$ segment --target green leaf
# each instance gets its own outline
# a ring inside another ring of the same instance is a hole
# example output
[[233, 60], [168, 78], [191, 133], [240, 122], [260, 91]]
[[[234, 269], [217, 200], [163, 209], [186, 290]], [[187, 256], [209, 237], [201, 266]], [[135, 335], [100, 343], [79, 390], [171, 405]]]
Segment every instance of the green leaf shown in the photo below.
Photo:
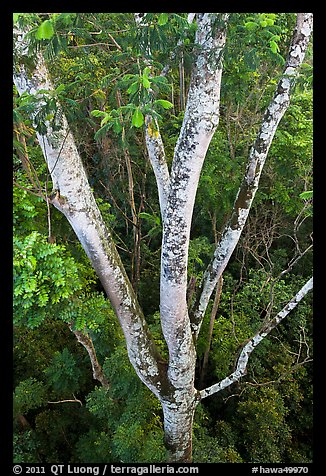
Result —
[[95, 117], [101, 117], [106, 116], [107, 113], [105, 111], [97, 110], [96, 109], [91, 111], [91, 115]]
[[107, 113], [106, 114], [105, 117], [104, 116], [101, 122], [100, 125], [102, 128], [108, 121], [112, 119], [112, 118], [111, 114]]
[[166, 24], [168, 22], [168, 18], [169, 18], [167, 13], [161, 13], [158, 19], [158, 25], [162, 26]]
[[138, 128], [142, 126], [144, 122], [144, 117], [142, 113], [139, 108], [140, 107], [137, 107], [132, 117], [132, 124], [136, 127]]
[[110, 124], [106, 124], [103, 126], [95, 133], [94, 138], [96, 140], [97, 140], [101, 137], [104, 136], [107, 131], [110, 127]]
[[167, 84], [168, 82], [167, 78], [164, 76], [156, 76], [150, 79], [154, 82], [157, 83]]
[[260, 23], [261, 27], [265, 28], [268, 24], [267, 20], [264, 20], [260, 21]]
[[18, 20], [19, 16], [24, 15], [21, 13], [13, 13], [13, 23], [15, 24]]
[[273, 39], [271, 42], [270, 40], [270, 47], [273, 53], [275, 54], [279, 52], [280, 50], [277, 44]]
[[150, 81], [146, 78], [148, 77], [142, 77], [142, 83], [144, 87], [144, 88], [148, 89], [150, 86]]
[[160, 99], [155, 101], [155, 104], [159, 104], [165, 109], [169, 109], [173, 107], [173, 103], [172, 103], [169, 101]]
[[300, 198], [304, 200], [308, 200], [312, 198], [313, 196], [313, 191], [304, 191], [306, 192], [302, 192], [299, 196]]
[[244, 58], [244, 62], [247, 68], [251, 71], [256, 71], [258, 67], [259, 63], [257, 52], [256, 48], [252, 48], [251, 50], [245, 53]]
[[248, 22], [246, 22], [245, 25], [244, 25], [247, 30], [253, 30], [259, 26], [256, 22], [250, 21]]
[[139, 215], [139, 217], [144, 219], [154, 225], [160, 226], [161, 224], [161, 222], [160, 217], [159, 217], [155, 215], [150, 214], [146, 212], [140, 212]]
[[138, 90], [139, 84], [137, 80], [136, 82], [132, 83], [128, 89], [127, 88], [127, 93], [132, 94], [136, 93]]
[[60, 84], [55, 90], [56, 94], [59, 94], [64, 91], [66, 87], [65, 86], [64, 84]]
[[53, 24], [51, 20], [45, 20], [38, 28], [36, 32], [36, 38], [39, 40], [47, 39], [51, 39], [53, 37], [54, 33]]
[[149, 68], [148, 66], [144, 68], [143, 73], [143, 77], [144, 77], [148, 78], [150, 74], [150, 66]]
[[122, 127], [119, 121], [119, 120], [116, 119], [114, 123], [113, 124], [113, 131], [118, 134], [122, 131]]

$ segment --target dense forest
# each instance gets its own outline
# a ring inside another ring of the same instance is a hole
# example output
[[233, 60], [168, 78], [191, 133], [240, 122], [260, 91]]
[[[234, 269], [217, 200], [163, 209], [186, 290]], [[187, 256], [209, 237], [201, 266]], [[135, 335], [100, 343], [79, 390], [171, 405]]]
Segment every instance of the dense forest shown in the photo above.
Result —
[[184, 13], [14, 13], [13, 159], [14, 337], [14, 463], [140, 463], [175, 461], [219, 463], [223, 462], [312, 463], [312, 291], [312, 153], [312, 72], [313, 68], [311, 14], [275, 13], [188, 14]]

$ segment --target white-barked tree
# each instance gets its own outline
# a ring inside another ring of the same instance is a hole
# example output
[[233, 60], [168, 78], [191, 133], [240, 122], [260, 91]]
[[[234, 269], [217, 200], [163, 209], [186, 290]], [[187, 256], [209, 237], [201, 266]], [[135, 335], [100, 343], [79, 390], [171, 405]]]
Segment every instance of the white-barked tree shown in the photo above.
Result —
[[[135, 292], [127, 275], [111, 234], [100, 213], [86, 175], [83, 163], [67, 120], [63, 115], [61, 130], [54, 133], [49, 124], [46, 133], [36, 134], [52, 179], [54, 192], [48, 199], [68, 220], [84, 249], [102, 284], [116, 314], [124, 334], [129, 358], [139, 378], [158, 398], [163, 408], [165, 441], [169, 462], [192, 462], [192, 428], [195, 409], [201, 400], [226, 388], [245, 375], [251, 352], [290, 312], [312, 288], [312, 277], [276, 316], [272, 316], [243, 347], [238, 357], [234, 372], [208, 388], [199, 390], [195, 387], [196, 343], [209, 301], [226, 267], [243, 231], [257, 189], [268, 152], [279, 123], [290, 104], [290, 95], [310, 39], [312, 28], [312, 13], [299, 13], [283, 71], [262, 120], [258, 133], [249, 153], [246, 169], [229, 220], [224, 226], [211, 261], [204, 274], [197, 296], [189, 308], [187, 302], [187, 266], [191, 224], [197, 188], [204, 160], [212, 138], [218, 126], [223, 65], [223, 53], [227, 39], [228, 13], [197, 13], [188, 15], [189, 20], [197, 23], [195, 42], [197, 47], [193, 63], [183, 122], [175, 147], [172, 165], [168, 167], [157, 120], [148, 113], [144, 123], [147, 151], [156, 178], [163, 230], [161, 254], [160, 293], [160, 315], [162, 330], [168, 349], [168, 360], [163, 359], [153, 340]], [[36, 67], [31, 75], [22, 63], [14, 68], [14, 83], [20, 95], [26, 93], [37, 96], [41, 90], [52, 90], [54, 86], [42, 54], [37, 52]], [[24, 32], [15, 30], [15, 49], [21, 56], [26, 48]], [[139, 27], [146, 26], [142, 14], [135, 14]]]

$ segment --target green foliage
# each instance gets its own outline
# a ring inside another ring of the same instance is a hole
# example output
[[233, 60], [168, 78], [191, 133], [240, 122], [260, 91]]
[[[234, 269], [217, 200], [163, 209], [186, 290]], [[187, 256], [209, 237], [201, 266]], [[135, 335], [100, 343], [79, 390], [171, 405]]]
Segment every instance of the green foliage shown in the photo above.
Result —
[[299, 196], [301, 199], [306, 200], [310, 200], [313, 196], [313, 191], [304, 191], [306, 192], [302, 192]]
[[[127, 462], [154, 462], [164, 461], [165, 452], [164, 448], [160, 405], [158, 401], [148, 389], [141, 384], [130, 363], [125, 348], [119, 347], [106, 360], [103, 367], [111, 386], [107, 393], [103, 388], [96, 389], [87, 396], [87, 407], [104, 425], [104, 430], [110, 432], [111, 444], [110, 443], [111, 453], [114, 461]], [[125, 405], [120, 405], [123, 400]]]
[[151, 227], [149, 231], [147, 232], [147, 236], [151, 237], [151, 238], [156, 236], [162, 232], [162, 228], [161, 221], [160, 217], [154, 214], [153, 215], [146, 212], [140, 212], [138, 216], [147, 222]]
[[76, 446], [74, 458], [77, 463], [86, 461], [91, 464], [99, 463], [103, 463], [116, 462], [112, 457], [110, 435], [104, 431], [97, 431], [92, 429], [88, 432], [81, 436], [76, 444]]
[[299, 213], [302, 208], [302, 201], [299, 196], [303, 189], [310, 190], [312, 187], [312, 91], [308, 91], [295, 94], [289, 107], [276, 133], [275, 141], [271, 145], [269, 160], [266, 165], [262, 182], [258, 197], [263, 193], [275, 203], [281, 204], [285, 212], [293, 216]]
[[289, 445], [291, 438], [291, 433], [286, 421], [287, 409], [281, 396], [276, 390], [270, 387], [262, 387], [258, 389], [249, 389], [246, 400], [239, 403], [238, 409], [239, 425], [239, 430], [242, 435], [244, 447], [250, 455], [250, 462], [275, 463], [283, 462], [283, 454], [285, 446]]
[[45, 89], [38, 90], [37, 94], [31, 94], [24, 92], [16, 101], [15, 117], [17, 122], [27, 116], [33, 118], [33, 128], [42, 135], [46, 134], [49, 127], [51, 127], [53, 131], [59, 133], [62, 127], [62, 109], [64, 106], [68, 118], [76, 116], [76, 111], [78, 114], [78, 106], [77, 102], [67, 97], [70, 87], [63, 84], [59, 84], [53, 91]]
[[13, 463], [40, 463], [40, 459], [38, 453], [38, 448], [40, 447], [40, 443], [34, 430], [31, 429], [24, 432], [14, 433], [13, 438]]
[[190, 241], [189, 245], [188, 260], [188, 277], [195, 276], [199, 279], [201, 279], [203, 273], [214, 250], [214, 247], [205, 236], [201, 236]]
[[41, 40], [45, 40], [50, 39], [54, 36], [54, 31], [53, 24], [51, 20], [44, 20], [38, 28], [35, 35], [36, 39]]
[[[69, 343], [74, 342], [73, 336], [69, 339], [71, 333], [65, 323], [61, 321], [48, 319], [44, 321], [42, 325], [37, 328], [31, 329], [25, 326], [14, 326], [13, 356], [15, 372], [14, 375], [14, 388], [18, 385], [20, 381], [25, 380], [30, 377], [34, 378], [38, 381], [44, 380], [44, 372], [52, 358], [55, 351], [64, 347]], [[74, 346], [74, 353], [77, 345]], [[55, 334], [55, 339], [52, 338]]]
[[[26, 324], [32, 328], [39, 326], [46, 317], [48, 312], [48, 305], [54, 305], [68, 299], [75, 293], [82, 288], [83, 282], [79, 274], [79, 268], [73, 258], [67, 254], [64, 246], [47, 243], [46, 239], [39, 232], [33, 231], [23, 239], [18, 237], [14, 237], [14, 321], [15, 325], [22, 324]], [[37, 307], [38, 313], [34, 312]]]
[[144, 122], [144, 116], [142, 112], [140, 110], [137, 106], [133, 114], [132, 119], [132, 124], [136, 127], [138, 128], [142, 126]]
[[67, 348], [64, 348], [62, 352], [55, 352], [51, 363], [45, 371], [46, 378], [49, 384], [59, 395], [67, 395], [71, 397], [74, 393], [78, 391], [80, 387], [81, 371], [75, 358]]
[[73, 322], [75, 330], [88, 330], [93, 333], [98, 334], [104, 330], [112, 332], [112, 336], [116, 334], [116, 325], [115, 327], [116, 318], [111, 305], [107, 298], [102, 293], [92, 292], [93, 293], [82, 292], [65, 303], [64, 307], [61, 308], [61, 319], [69, 323]]
[[166, 13], [146, 13], [143, 18], [141, 27], [138, 27], [135, 32], [135, 40], [136, 52], [141, 53], [147, 58], [150, 50], [152, 57], [157, 58], [160, 61], [167, 60], [168, 53], [177, 45], [179, 40], [182, 44], [187, 40], [192, 40], [196, 25], [188, 25], [186, 14]]
[[90, 114], [95, 117], [102, 117], [100, 128], [94, 136], [96, 140], [103, 136], [111, 127], [115, 133], [119, 134], [123, 131], [125, 127], [130, 128], [130, 121], [133, 127], [140, 128], [144, 123], [144, 114], [150, 114], [154, 117], [161, 119], [162, 117], [159, 113], [159, 111], [173, 107], [172, 102], [162, 99], [151, 100], [153, 96], [170, 89], [169, 88], [166, 77], [151, 75], [150, 67], [146, 66], [141, 74], [127, 74], [118, 82], [118, 86], [129, 94], [128, 104], [105, 111], [94, 109]]
[[162, 26], [166, 24], [168, 22], [169, 16], [167, 13], [161, 13], [158, 19], [158, 25]]
[[238, 452], [236, 448], [236, 436], [230, 424], [224, 421], [220, 421], [216, 422], [213, 435], [209, 428], [209, 426], [213, 427], [208, 414], [203, 405], [199, 404], [196, 410], [194, 422], [194, 432], [193, 445], [194, 443], [193, 460], [194, 463], [222, 463], [226, 462], [231, 463], [243, 462], [243, 460]]
[[40, 211], [41, 207], [41, 199], [34, 196], [28, 193], [27, 191], [19, 189], [18, 187], [13, 187], [13, 226], [15, 234], [30, 232], [35, 229], [35, 218], [39, 216]]
[[21, 382], [16, 388], [14, 394], [14, 415], [19, 413], [24, 414], [31, 410], [35, 409], [45, 404], [46, 389], [43, 383], [38, 381], [31, 377]]
[[165, 109], [169, 109], [173, 107], [173, 105], [170, 101], [159, 99], [154, 102], [154, 104], [158, 104], [162, 106]]

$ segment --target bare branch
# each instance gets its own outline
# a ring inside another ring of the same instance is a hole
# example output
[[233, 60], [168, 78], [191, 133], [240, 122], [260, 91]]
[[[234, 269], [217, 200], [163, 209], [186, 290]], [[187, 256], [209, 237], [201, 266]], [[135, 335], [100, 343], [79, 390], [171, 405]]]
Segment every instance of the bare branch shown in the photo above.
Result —
[[82, 406], [83, 406], [82, 402], [78, 399], [77, 400], [73, 394], [74, 398], [75, 399], [68, 399], [57, 401], [49, 401], [46, 403], [53, 404], [57, 404], [70, 402], [74, 403], [78, 403]]
[[247, 366], [249, 358], [254, 349], [299, 303], [313, 287], [313, 278], [310, 278], [300, 290], [287, 304], [276, 316], [262, 327], [243, 347], [238, 358], [235, 371], [218, 383], [200, 391], [201, 400], [228, 387], [237, 381], [247, 373]]
[[146, 115], [145, 120], [145, 127], [146, 125], [145, 133], [146, 145], [149, 159], [151, 163], [156, 179], [158, 190], [162, 221], [165, 214], [170, 180], [168, 166], [166, 160], [164, 146], [159, 130], [158, 122], [149, 115]]
[[91, 363], [93, 371], [93, 378], [99, 381], [105, 389], [109, 389], [109, 383], [104, 374], [101, 366], [98, 361], [95, 349], [91, 338], [86, 334], [80, 331], [73, 329], [73, 323], [70, 323], [69, 326], [70, 330], [74, 333], [77, 339], [84, 347], [87, 351], [90, 358]]

